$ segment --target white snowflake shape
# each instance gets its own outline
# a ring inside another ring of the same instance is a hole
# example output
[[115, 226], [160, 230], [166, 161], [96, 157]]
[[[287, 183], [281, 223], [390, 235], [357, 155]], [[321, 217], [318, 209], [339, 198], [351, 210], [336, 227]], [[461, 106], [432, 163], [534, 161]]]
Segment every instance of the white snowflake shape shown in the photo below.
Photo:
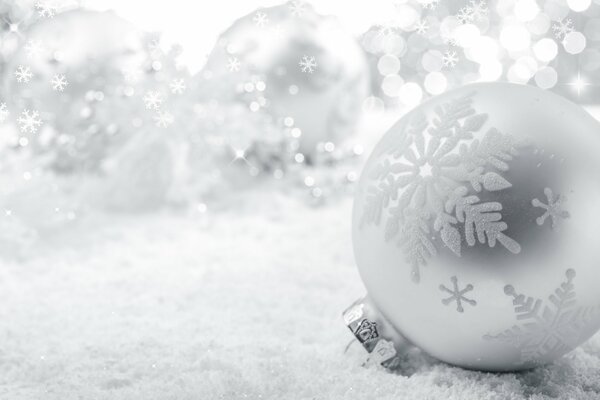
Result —
[[143, 100], [147, 109], [151, 109], [158, 110], [162, 104], [163, 100], [163, 96], [158, 92], [154, 91], [148, 91], [144, 97], [143, 96]]
[[30, 82], [31, 78], [33, 77], [33, 73], [31, 72], [30, 68], [25, 66], [19, 65], [16, 71], [15, 70], [15, 75], [17, 82], [22, 83], [26, 83]]
[[230, 57], [228, 60], [227, 65], [227, 69], [231, 72], [236, 72], [240, 70], [241, 63], [240, 62], [237, 57]]
[[489, 11], [487, 6], [486, 1], [481, 0], [479, 1], [471, 0], [469, 8], [470, 8], [470, 13], [472, 16], [474, 21], [475, 20], [481, 20], [485, 18], [488, 14]]
[[27, 110], [22, 111], [21, 116], [18, 117], [17, 121], [20, 126], [21, 131], [24, 133], [35, 133], [41, 125], [43, 123], [39, 117], [39, 112], [34, 110], [33, 111]]
[[44, 49], [41, 42], [36, 40], [28, 40], [24, 48], [26, 53], [27, 57], [34, 58], [39, 56], [40, 54]]
[[464, 24], [471, 22], [474, 20], [473, 10], [468, 6], [461, 8], [456, 15], [457, 20], [461, 23]]
[[422, 115], [417, 115], [410, 120], [397, 144], [382, 156], [382, 160], [368, 172], [374, 182], [368, 186], [360, 226], [367, 224], [379, 225], [382, 218], [386, 217], [385, 236], [386, 241], [396, 239], [412, 269], [411, 274], [415, 282], [420, 278], [419, 268], [438, 252], [432, 240], [432, 231], [438, 232], [442, 243], [457, 256], [461, 256], [464, 244], [474, 247], [478, 242], [494, 248], [498, 242], [514, 255], [521, 251], [520, 245], [505, 233], [509, 226], [502, 220], [502, 203], [483, 200], [474, 193], [502, 191], [512, 186], [501, 174], [509, 169], [508, 161], [518, 154], [517, 149], [519, 145], [510, 136], [490, 127], [480, 139], [474, 137], [487, 120], [487, 114], [478, 114], [472, 106], [471, 94], [448, 102], [434, 109], [435, 117], [429, 119]]
[[570, 217], [569, 212], [563, 209], [564, 203], [567, 200], [565, 196], [555, 195], [550, 188], [545, 188], [544, 191], [548, 203], [546, 204], [536, 198], [532, 200], [532, 205], [535, 207], [541, 208], [545, 210], [544, 214], [536, 219], [536, 223], [541, 226], [543, 225], [549, 216], [551, 219], [551, 224], [552, 228], [556, 228], [560, 219], [565, 219]]
[[568, 269], [565, 273], [566, 280], [548, 297], [549, 303], [544, 302], [543, 300], [519, 294], [512, 285], [505, 285], [504, 293], [513, 298], [513, 305], [517, 324], [496, 335], [484, 335], [484, 340], [498, 340], [514, 347], [520, 351], [522, 361], [529, 361], [533, 362], [550, 355], [560, 355], [573, 349], [579, 332], [592, 320], [593, 315], [598, 313], [598, 307], [577, 307], [576, 294], [573, 282], [576, 275], [575, 269]]
[[9, 112], [7, 108], [6, 103], [2, 102], [1, 104], [0, 102], [0, 122], [5, 122], [9, 115]]
[[263, 27], [269, 22], [267, 14], [259, 11], [257, 12], [256, 12], [254, 17], [253, 18], [253, 22], [254, 20], [256, 26], [259, 27]]
[[169, 84], [172, 93], [175, 94], [181, 94], [185, 91], [186, 87], [183, 79], [175, 79], [171, 81], [170, 86]]
[[442, 61], [443, 61], [443, 65], [448, 68], [452, 68], [455, 67], [459, 60], [456, 51], [449, 50], [444, 53]]
[[388, 37], [395, 34], [397, 29], [392, 23], [387, 24], [379, 25], [377, 35], [378, 37], [382, 36], [384, 37]]
[[66, 87], [69, 84], [64, 74], [55, 74], [52, 79], [51, 83], [53, 90], [63, 92]]
[[552, 29], [556, 38], [559, 40], [561, 40], [568, 34], [574, 30], [573, 20], [569, 19], [563, 19], [553, 24]]
[[415, 29], [417, 33], [423, 35], [428, 31], [429, 27], [428, 23], [424, 20], [419, 20], [415, 25]]
[[134, 67], [132, 68], [127, 68], [123, 70], [123, 75], [126, 82], [133, 83], [138, 82], [142, 74], [142, 72], [140, 68]]
[[304, 8], [306, 4], [302, 1], [296, 0], [297, 1], [292, 1], [289, 7], [293, 16], [297, 17], [301, 17], [305, 10]]
[[35, 7], [38, 11], [38, 13], [40, 17], [51, 18], [55, 15], [57, 10], [57, 6], [50, 1], [45, 0], [47, 1], [38, 1], [35, 5]]
[[299, 63], [302, 72], [309, 73], [313, 74], [312, 73], [316, 70], [317, 64], [314, 56], [308, 56], [304, 55]]
[[418, 2], [423, 8], [424, 9], [434, 10], [436, 9], [438, 5], [440, 0], [419, 0]]
[[154, 116], [154, 120], [157, 126], [160, 127], [167, 127], [170, 125], [174, 122], [174, 117], [171, 113], [164, 111], [158, 111], [156, 115]]
[[462, 303], [464, 302], [474, 306], [478, 303], [474, 300], [470, 299], [465, 296], [466, 293], [472, 291], [474, 288], [472, 284], [468, 284], [464, 289], [459, 289], [457, 276], [452, 276], [451, 279], [453, 286], [451, 289], [442, 284], [439, 287], [440, 290], [449, 293], [451, 296], [441, 300], [444, 305], [447, 305], [453, 302], [456, 302], [458, 312], [462, 313], [464, 310]]

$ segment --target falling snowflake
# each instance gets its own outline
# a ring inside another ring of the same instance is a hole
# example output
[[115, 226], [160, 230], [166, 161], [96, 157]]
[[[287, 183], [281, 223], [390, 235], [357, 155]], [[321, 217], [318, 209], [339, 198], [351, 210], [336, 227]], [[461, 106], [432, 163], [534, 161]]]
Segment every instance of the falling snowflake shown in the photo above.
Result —
[[64, 91], [65, 87], [69, 84], [64, 74], [57, 74], [52, 78], [51, 83], [53, 90], [58, 91]]
[[541, 358], [554, 355], [559, 356], [573, 349], [578, 341], [578, 335], [589, 322], [594, 313], [599, 311], [594, 307], [576, 307], [576, 294], [573, 280], [576, 275], [575, 270], [569, 269], [565, 272], [566, 280], [548, 297], [549, 303], [545, 303], [543, 300], [518, 294], [512, 285], [505, 285], [504, 294], [513, 298], [514, 311], [518, 324], [496, 335], [484, 335], [484, 340], [497, 340], [513, 346], [520, 351], [522, 361], [535, 361]]
[[16, 72], [15, 70], [15, 75], [17, 82], [22, 83], [26, 83], [30, 82], [30, 81], [33, 76], [33, 75], [29, 67], [24, 67], [26, 66], [18, 65]]
[[24, 48], [26, 53], [27, 57], [33, 58], [38, 57], [43, 50], [44, 50], [41, 42], [36, 40], [28, 40]]
[[302, 1], [295, 0], [297, 1], [292, 1], [289, 7], [293, 16], [297, 17], [301, 17], [305, 10], [304, 8], [306, 4]]
[[442, 60], [444, 66], [448, 68], [452, 68], [455, 67], [459, 60], [456, 52], [454, 51], [449, 50], [444, 53]]
[[143, 96], [143, 100], [147, 109], [152, 109], [156, 110], [159, 109], [163, 101], [163, 97], [162, 96], [159, 92], [153, 91], [148, 91], [144, 97]]
[[460, 9], [456, 15], [456, 18], [460, 23], [465, 24], [473, 21], [474, 17], [473, 12], [471, 8], [467, 6]]
[[556, 38], [559, 40], [561, 40], [568, 34], [574, 30], [573, 20], [569, 19], [563, 19], [553, 24], [552, 29]]
[[132, 68], [127, 68], [123, 70], [123, 75], [126, 82], [133, 83], [137, 82], [140, 78], [142, 74], [142, 70], [139, 68], [134, 67]]
[[51, 18], [55, 15], [57, 10], [57, 6], [50, 1], [39, 1], [35, 4], [35, 8], [38, 10], [38, 13], [40, 17]]
[[17, 121], [20, 126], [21, 131], [24, 133], [35, 133], [42, 123], [41, 119], [39, 117], [39, 111], [32, 111], [25, 109], [27, 110], [22, 111], [21, 116], [18, 117]]
[[259, 11], [254, 15], [253, 20], [255, 23], [256, 27], [263, 27], [269, 22], [267, 14]]
[[391, 24], [380, 25], [378, 28], [377, 36], [388, 37], [396, 33], [397, 28], [392, 24], [390, 23]]
[[417, 33], [423, 35], [428, 31], [429, 27], [428, 23], [424, 20], [419, 20], [415, 25], [415, 29]]
[[544, 191], [548, 203], [546, 204], [536, 198], [532, 200], [532, 205], [535, 207], [541, 208], [545, 210], [544, 214], [536, 219], [537, 224], [541, 226], [545, 223], [546, 219], [550, 217], [552, 222], [551, 223], [552, 228], [556, 228], [560, 219], [564, 219], [569, 218], [570, 214], [563, 208], [564, 204], [567, 200], [565, 196], [555, 195], [550, 188], [545, 188]]
[[164, 111], [158, 111], [156, 115], [154, 116], [154, 120], [156, 124], [156, 126], [161, 127], [167, 127], [173, 123], [174, 121], [174, 117], [171, 113]]
[[500, 202], [484, 201], [475, 193], [501, 191], [512, 186], [500, 173], [508, 171], [510, 161], [518, 154], [517, 149], [521, 144], [494, 128], [489, 128], [481, 138], [474, 137], [487, 120], [487, 114], [478, 113], [472, 108], [472, 94], [451, 101], [435, 108], [435, 117], [429, 120], [424, 115], [418, 115], [410, 120], [399, 142], [384, 154], [383, 159], [368, 173], [375, 182], [368, 186], [360, 225], [372, 224], [379, 225], [385, 215], [385, 237], [387, 241], [396, 239], [412, 269], [411, 275], [416, 282], [420, 277], [419, 267], [426, 264], [428, 259], [437, 254], [437, 249], [433, 242], [432, 231], [438, 232], [442, 243], [457, 256], [461, 256], [463, 245], [475, 246], [477, 242], [493, 247], [498, 243], [515, 255], [522, 250], [517, 242], [504, 233], [509, 227], [502, 220], [502, 206]]
[[418, 2], [423, 8], [424, 9], [434, 10], [436, 9], [438, 5], [440, 0], [419, 0]]
[[304, 55], [299, 63], [299, 64], [301, 68], [302, 72], [312, 73], [316, 70], [317, 64], [314, 56], [308, 56]]
[[441, 300], [444, 305], [447, 305], [453, 302], [456, 302], [458, 312], [462, 313], [464, 310], [462, 303], [465, 302], [473, 306], [474, 306], [478, 303], [476, 301], [465, 297], [465, 293], [472, 291], [474, 288], [472, 284], [468, 284], [464, 289], [459, 289], [457, 276], [452, 276], [451, 279], [453, 287], [451, 289], [442, 284], [438, 287], [442, 291], [451, 294], [451, 296]]
[[473, 20], [477, 20], [476, 21], [484, 19], [488, 14], [489, 11], [487, 7], [486, 1], [481, 1], [483, 0], [478, 1], [472, 0], [469, 6]]
[[176, 79], [172, 80], [169, 86], [173, 94], [182, 94], [186, 88], [185, 84], [183, 79]]
[[227, 69], [231, 72], [236, 72], [240, 70], [241, 63], [240, 62], [237, 57], [230, 57], [228, 60], [227, 65]]
[[0, 122], [4, 122], [8, 117], [9, 116], [9, 112], [7, 108], [6, 103], [2, 102], [1, 104], [0, 102]]

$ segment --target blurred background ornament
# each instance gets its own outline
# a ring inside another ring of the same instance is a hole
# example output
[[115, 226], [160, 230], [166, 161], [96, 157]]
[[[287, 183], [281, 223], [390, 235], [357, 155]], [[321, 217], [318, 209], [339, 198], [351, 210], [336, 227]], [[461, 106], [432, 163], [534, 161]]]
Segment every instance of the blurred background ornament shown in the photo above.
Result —
[[[596, 234], [600, 214], [600, 198], [599, 123], [577, 105], [550, 92], [530, 86], [501, 83], [482, 83], [457, 89], [431, 99], [404, 116], [379, 142], [365, 167], [358, 186], [353, 210], [353, 239], [356, 261], [372, 305], [379, 313], [378, 322], [438, 359], [467, 368], [495, 371], [518, 370], [551, 362], [585, 341], [600, 327], [599, 256]], [[361, 341], [363, 321], [379, 323], [360, 315], [346, 322]], [[399, 351], [406, 344], [396, 339]], [[372, 352], [371, 341], [364, 344]]]
[[279, 6], [261, 9], [239, 19], [221, 35], [196, 83], [201, 87], [198, 96], [224, 102], [236, 102], [256, 113], [263, 113], [269, 117], [274, 125], [294, 125], [298, 151], [310, 163], [319, 143], [332, 142], [338, 143], [350, 137], [355, 127], [362, 100], [368, 95], [368, 71], [364, 55], [354, 38], [348, 34], [334, 17], [318, 15], [308, 3], [291, 2]]

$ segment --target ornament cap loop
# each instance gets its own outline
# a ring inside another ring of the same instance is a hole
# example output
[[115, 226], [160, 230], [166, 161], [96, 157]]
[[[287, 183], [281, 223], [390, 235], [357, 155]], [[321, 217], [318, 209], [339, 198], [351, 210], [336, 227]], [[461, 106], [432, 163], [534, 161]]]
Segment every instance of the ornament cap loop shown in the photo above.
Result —
[[377, 308], [368, 295], [356, 301], [341, 314], [346, 325], [357, 339], [369, 353], [368, 362], [372, 362], [377, 363], [387, 368], [393, 368], [397, 366], [399, 362], [399, 355], [404, 353], [413, 346], [410, 342], [395, 329]]

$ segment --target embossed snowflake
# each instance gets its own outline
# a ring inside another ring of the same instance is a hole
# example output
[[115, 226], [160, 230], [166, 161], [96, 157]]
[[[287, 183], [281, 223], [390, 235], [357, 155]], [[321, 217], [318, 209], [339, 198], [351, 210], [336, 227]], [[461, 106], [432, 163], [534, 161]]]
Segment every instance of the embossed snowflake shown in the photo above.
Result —
[[183, 79], [173, 79], [169, 85], [170, 89], [173, 94], [182, 94], [186, 88], [185, 84]]
[[508, 163], [518, 154], [517, 149], [521, 144], [492, 127], [483, 134], [479, 133], [487, 119], [487, 114], [477, 113], [472, 104], [472, 94], [449, 101], [434, 109], [434, 117], [429, 119], [418, 114], [410, 118], [399, 141], [383, 154], [382, 160], [367, 172], [373, 181], [366, 189], [365, 203], [360, 223], [361, 227], [369, 224], [378, 225], [385, 219], [385, 241], [396, 240], [411, 266], [413, 280], [419, 281], [421, 266], [438, 251], [432, 236], [436, 232], [444, 245], [459, 257], [464, 246], [475, 246], [478, 242], [493, 247], [498, 243], [515, 255], [521, 251], [520, 245], [506, 234], [508, 227], [502, 219], [502, 204], [494, 201], [483, 201], [476, 193], [502, 191], [512, 186], [501, 174], [509, 169]]
[[263, 27], [269, 22], [267, 14], [259, 11], [257, 12], [256, 12], [253, 18], [253, 22], [254, 21], [256, 26], [261, 27]]
[[41, 125], [43, 123], [39, 117], [39, 112], [35, 110], [31, 111], [26, 109], [26, 110], [22, 111], [21, 115], [18, 117], [17, 122], [19, 124], [20, 128], [23, 133], [35, 133]]
[[444, 53], [442, 60], [444, 66], [448, 68], [452, 68], [455, 67], [458, 62], [458, 57], [456, 51], [449, 50]]
[[38, 11], [39, 16], [41, 17], [48, 18], [53, 18], [57, 11], [57, 7], [52, 1], [46, 0], [44, 1], [38, 1], [35, 5], [35, 7]]
[[1, 104], [0, 102], [0, 123], [6, 121], [9, 115], [9, 111], [8, 111], [6, 103], [2, 102]]
[[565, 219], [570, 217], [570, 213], [563, 208], [564, 204], [567, 200], [565, 196], [558, 195], [554, 195], [553, 191], [549, 188], [545, 188], [544, 193], [548, 203], [544, 203], [536, 198], [532, 200], [532, 205], [535, 207], [541, 208], [545, 210], [544, 214], [536, 219], [537, 224], [541, 226], [545, 223], [546, 219], [550, 216], [552, 228], [556, 228], [560, 219]]
[[457, 311], [461, 313], [464, 312], [463, 302], [474, 306], [478, 303], [474, 300], [468, 298], [464, 295], [468, 292], [472, 291], [474, 288], [472, 284], [467, 284], [464, 289], [459, 289], [458, 280], [457, 276], [452, 276], [451, 280], [453, 287], [449, 288], [442, 284], [439, 286], [440, 290], [448, 293], [452, 296], [442, 299], [442, 303], [445, 305], [456, 302], [457, 307]]
[[565, 273], [566, 280], [548, 297], [548, 302], [518, 293], [512, 285], [505, 285], [504, 290], [505, 294], [513, 298], [513, 303], [517, 324], [496, 335], [484, 335], [484, 340], [496, 340], [514, 347], [520, 351], [522, 361], [535, 361], [548, 355], [565, 353], [573, 349], [578, 341], [578, 333], [589, 323], [590, 319], [599, 310], [594, 307], [577, 307], [575, 287], [573, 283], [576, 273], [574, 269], [568, 269]]
[[170, 113], [166, 111], [158, 111], [156, 115], [155, 114], [154, 119], [156, 126], [161, 127], [167, 127], [173, 123], [174, 121], [174, 116]]
[[308, 73], [312, 73], [316, 70], [317, 64], [314, 56], [308, 56], [304, 55], [299, 63], [302, 72]]
[[557, 22], [556, 22], [552, 25], [552, 29], [556, 38], [559, 40], [561, 40], [568, 34], [574, 30], [573, 20], [569, 19], [564, 19]]
[[241, 63], [240, 62], [237, 57], [230, 57], [228, 60], [227, 65], [227, 69], [231, 72], [236, 72], [240, 70]]
[[456, 18], [460, 23], [465, 24], [470, 22], [474, 20], [474, 18], [472, 10], [470, 7], [466, 6], [466, 7], [461, 8], [456, 15]]
[[477, 20], [475, 21], [481, 20], [487, 16], [489, 11], [487, 6], [486, 1], [481, 0], [479, 1], [471, 0], [469, 6], [473, 20]]
[[21, 65], [20, 64], [15, 72], [15, 75], [17, 82], [22, 83], [26, 83], [30, 82], [30, 81], [33, 76], [33, 74], [30, 69], [31, 68]]
[[163, 100], [163, 99], [162, 95], [158, 92], [154, 91], [148, 91], [144, 97], [143, 98], [144, 104], [147, 109], [151, 109], [158, 110], [162, 104]]
[[69, 84], [64, 74], [57, 74], [55, 75], [54, 75], [51, 81], [51, 83], [53, 90], [63, 92], [66, 87]]

